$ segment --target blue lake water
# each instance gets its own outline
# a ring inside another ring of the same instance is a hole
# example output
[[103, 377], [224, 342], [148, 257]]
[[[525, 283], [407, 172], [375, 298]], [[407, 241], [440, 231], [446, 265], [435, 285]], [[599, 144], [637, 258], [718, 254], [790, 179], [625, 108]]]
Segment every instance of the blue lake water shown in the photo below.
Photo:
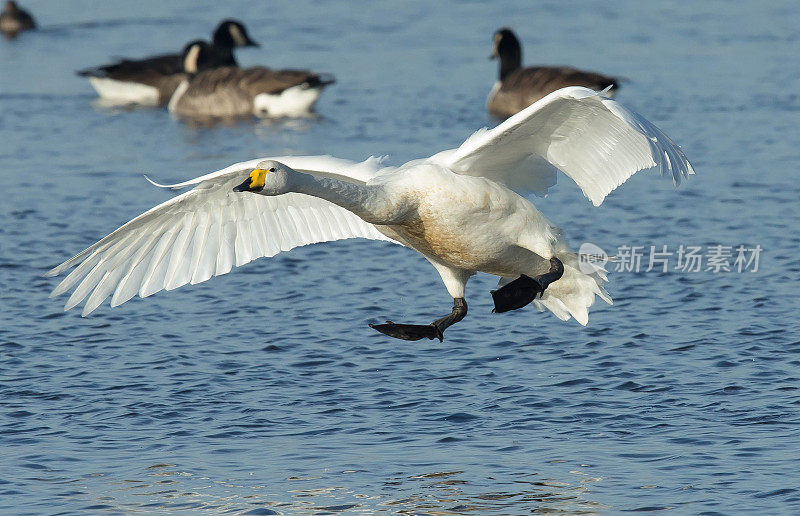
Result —
[[[797, 514], [800, 510], [800, 327], [798, 320], [800, 111], [800, 5], [796, 1], [740, 2], [407, 2], [121, 2], [27, 0], [43, 29], [0, 45], [0, 514], [84, 513], [403, 514], [523, 513], [610, 514], [664, 510], [678, 514]], [[525, 46], [525, 63], [569, 64], [627, 78], [617, 99], [651, 119], [682, 145], [698, 173], [678, 189], [649, 173], [638, 175], [594, 209], [567, 178], [538, 207], [565, 230], [572, 243], [592, 242], [614, 253], [622, 246], [762, 247], [757, 272], [688, 271], [620, 272], [610, 275], [614, 307], [597, 306], [586, 328], [531, 309], [492, 315], [492, 277], [478, 276], [468, 284], [469, 315], [439, 342], [404, 342], [381, 336], [366, 324], [390, 319], [424, 323], [449, 311], [451, 301], [428, 262], [409, 250], [377, 242], [345, 241], [299, 249], [242, 267], [223, 277], [80, 317], [79, 309], [63, 313], [64, 298], [47, 299], [57, 281], [40, 274], [170, 195], [143, 181], [143, 172], [166, 183], [186, 179], [256, 156], [325, 153], [352, 159], [387, 154], [394, 165], [456, 146], [477, 128], [492, 124], [482, 105], [496, 75], [496, 63], [487, 60], [493, 31], [504, 24], [515, 27]], [[159, 109], [110, 109], [97, 106], [92, 89], [73, 70], [107, 62], [110, 56], [144, 56], [181, 47], [227, 17], [242, 18], [262, 47], [238, 52], [241, 64], [307, 68], [336, 74], [339, 82], [322, 95], [317, 120], [245, 121], [214, 127], [189, 126]]]

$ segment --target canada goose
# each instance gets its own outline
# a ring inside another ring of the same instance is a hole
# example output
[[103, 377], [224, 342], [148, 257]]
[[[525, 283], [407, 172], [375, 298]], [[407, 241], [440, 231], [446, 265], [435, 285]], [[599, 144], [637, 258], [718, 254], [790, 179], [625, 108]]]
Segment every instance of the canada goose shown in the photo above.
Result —
[[34, 19], [26, 10], [22, 9], [12, 0], [8, 0], [0, 14], [0, 30], [6, 37], [11, 38], [16, 37], [18, 33], [22, 31], [35, 29], [36, 25]]
[[682, 152], [666, 135], [643, 117], [585, 87], [569, 87], [553, 93], [491, 130], [478, 130], [459, 147], [395, 168], [383, 166], [373, 157], [360, 164], [328, 157], [290, 157], [244, 162], [185, 182], [162, 187], [192, 189], [140, 215], [85, 250], [46, 273], [50, 277], [78, 265], [51, 293], [51, 297], [77, 286], [64, 307], [68, 310], [87, 298], [82, 315], [91, 313], [109, 296], [114, 307], [138, 294], [142, 297], [190, 283], [199, 283], [257, 258], [313, 243], [357, 237], [395, 242], [420, 252], [435, 268], [455, 303], [450, 314], [427, 325], [385, 323], [371, 327], [390, 336], [407, 340], [443, 338], [444, 329], [466, 316], [465, 286], [469, 278], [478, 271], [500, 276], [499, 289], [492, 292], [496, 313], [517, 309], [532, 302], [541, 310], [548, 309], [563, 321], [572, 317], [585, 326], [595, 294], [612, 303], [602, 284], [607, 280], [602, 268], [585, 273], [558, 227], [551, 224], [522, 193], [545, 191], [556, 183], [556, 167], [572, 179], [595, 206], [636, 171], [654, 167], [677, 184], [694, 171]]
[[[183, 53], [154, 56], [139, 60], [124, 59], [115, 63], [77, 72], [81, 76], [87, 77], [101, 98], [115, 102], [126, 103], [135, 103], [147, 105], [166, 105], [185, 76], [183, 72]], [[220, 22], [213, 34], [213, 45], [209, 45], [205, 58], [208, 66], [236, 66], [237, 63], [233, 54], [233, 48], [241, 46], [260, 46], [249, 37], [245, 27], [241, 22], [229, 19]]]
[[203, 41], [189, 43], [184, 54], [184, 70], [190, 75], [176, 90], [168, 106], [170, 111], [182, 116], [195, 117], [231, 117], [251, 115], [276, 117], [281, 116], [302, 116], [310, 113], [324, 87], [334, 82], [333, 77], [300, 70], [274, 70], [264, 67], [239, 68], [230, 66], [204, 69], [197, 63], [206, 61], [213, 49]]
[[493, 47], [491, 55], [491, 59], [500, 58], [499, 78], [493, 87], [487, 99], [487, 110], [495, 117], [506, 118], [520, 111], [553, 91], [569, 86], [582, 86], [599, 91], [610, 87], [611, 97], [619, 87], [618, 79], [568, 67], [532, 67], [522, 68], [522, 48], [514, 32], [508, 28], [503, 28], [494, 33]]

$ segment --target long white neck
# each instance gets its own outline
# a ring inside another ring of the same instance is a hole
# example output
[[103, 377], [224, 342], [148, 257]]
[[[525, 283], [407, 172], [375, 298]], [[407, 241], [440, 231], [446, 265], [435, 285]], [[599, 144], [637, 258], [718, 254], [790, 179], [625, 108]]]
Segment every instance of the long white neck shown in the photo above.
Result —
[[320, 177], [295, 171], [292, 178], [292, 191], [314, 196], [331, 202], [355, 214], [364, 220], [373, 224], [386, 225], [395, 223], [400, 215], [396, 206], [389, 198], [381, 186], [356, 184], [341, 180], [325, 177]]

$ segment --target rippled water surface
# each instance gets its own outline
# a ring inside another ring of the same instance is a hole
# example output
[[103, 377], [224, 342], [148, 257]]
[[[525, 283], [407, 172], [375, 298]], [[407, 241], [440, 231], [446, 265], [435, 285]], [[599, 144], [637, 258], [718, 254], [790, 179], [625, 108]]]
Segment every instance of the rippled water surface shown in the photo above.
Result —
[[[797, 514], [800, 510], [800, 326], [798, 322], [800, 109], [800, 6], [795, 2], [581, 2], [397, 2], [384, 6], [371, 2], [108, 2], [27, 0], [43, 29], [0, 45], [0, 513], [233, 513], [256, 514], [406, 513], [411, 514], [522, 513], [608, 514], [662, 510], [683, 514]], [[450, 310], [450, 300], [428, 262], [408, 250], [377, 242], [348, 241], [312, 246], [249, 264], [224, 277], [83, 317], [47, 295], [57, 282], [41, 273], [168, 196], [142, 180], [143, 172], [170, 183], [257, 156], [326, 153], [354, 160], [387, 153], [394, 165], [455, 146], [489, 120], [482, 105], [495, 78], [496, 64], [487, 60], [493, 30], [506, 23], [519, 30], [528, 63], [570, 64], [628, 78], [618, 99], [656, 122], [684, 148], [698, 174], [678, 189], [648, 173], [634, 178], [594, 209], [567, 179], [539, 207], [577, 243], [590, 241], [608, 250], [624, 246], [762, 246], [758, 272], [618, 272], [611, 278], [614, 307], [596, 307], [586, 328], [531, 309], [491, 315], [492, 278], [478, 275], [469, 284], [470, 316], [447, 332], [446, 342], [403, 342], [384, 337], [366, 326], [387, 318], [423, 323]], [[339, 80], [318, 103], [319, 119], [192, 127], [157, 109], [111, 109], [97, 106], [91, 88], [72, 71], [120, 56], [140, 56], [180, 47], [229, 16], [242, 18], [263, 47], [239, 52], [240, 62], [334, 72]]]

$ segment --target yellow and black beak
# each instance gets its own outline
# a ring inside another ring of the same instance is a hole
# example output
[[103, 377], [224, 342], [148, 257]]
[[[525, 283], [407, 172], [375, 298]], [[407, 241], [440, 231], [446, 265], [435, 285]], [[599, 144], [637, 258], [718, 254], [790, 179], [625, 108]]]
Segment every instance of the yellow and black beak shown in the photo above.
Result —
[[259, 192], [265, 187], [265, 178], [268, 171], [263, 169], [256, 168], [252, 171], [247, 179], [242, 183], [234, 188], [233, 190], [237, 192]]

